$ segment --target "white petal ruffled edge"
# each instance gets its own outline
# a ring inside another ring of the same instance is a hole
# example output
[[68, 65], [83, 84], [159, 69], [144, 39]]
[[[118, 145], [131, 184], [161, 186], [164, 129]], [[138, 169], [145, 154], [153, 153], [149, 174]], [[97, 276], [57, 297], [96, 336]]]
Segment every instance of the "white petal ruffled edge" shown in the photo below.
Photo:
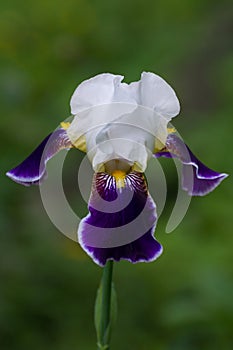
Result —
[[119, 86], [124, 77], [119, 75], [115, 75], [108, 73], [103, 73], [84, 81], [77, 87], [72, 96], [70, 101], [71, 109], [71, 114], [75, 115], [84, 110], [90, 107], [97, 105], [112, 103], [114, 99], [115, 90], [117, 86]]
[[179, 101], [173, 89], [164, 79], [157, 75], [153, 73], [147, 72], [143, 72], [141, 76], [141, 103], [145, 106], [151, 108], [156, 112], [161, 115], [165, 117], [169, 120], [179, 114], [180, 110], [180, 106]]
[[120, 75], [116, 75], [108, 73], [100, 74], [81, 83], [76, 89], [71, 98], [71, 113], [75, 115], [91, 107], [104, 104], [110, 104], [115, 102], [122, 103], [127, 103], [141, 105], [151, 109], [168, 120], [176, 116], [180, 111], [180, 105], [177, 97], [171, 86], [161, 77], [151, 72], [143, 72], [141, 75], [141, 80], [129, 84], [125, 83], [121, 83], [124, 77]]

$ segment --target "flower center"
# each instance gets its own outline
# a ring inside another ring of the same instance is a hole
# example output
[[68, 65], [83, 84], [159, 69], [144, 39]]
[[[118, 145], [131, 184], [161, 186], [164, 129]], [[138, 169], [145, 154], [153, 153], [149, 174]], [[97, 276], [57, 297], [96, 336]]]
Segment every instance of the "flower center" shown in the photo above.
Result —
[[104, 171], [110, 175], [113, 176], [116, 182], [116, 186], [119, 190], [120, 189], [125, 187], [125, 178], [127, 174], [131, 171], [131, 167], [125, 160], [119, 159], [114, 159], [109, 161], [104, 164]]
[[118, 189], [126, 187], [125, 186], [125, 179], [126, 173], [124, 171], [120, 170], [114, 170], [111, 175], [115, 178], [116, 184], [116, 185]]

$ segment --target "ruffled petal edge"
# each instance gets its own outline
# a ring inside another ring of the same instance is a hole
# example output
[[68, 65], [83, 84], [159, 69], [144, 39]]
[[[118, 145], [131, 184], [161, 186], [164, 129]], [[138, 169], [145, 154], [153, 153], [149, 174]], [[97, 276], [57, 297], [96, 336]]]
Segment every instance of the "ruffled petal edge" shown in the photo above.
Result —
[[[89, 203], [89, 213], [81, 222], [78, 229], [78, 239], [80, 244], [84, 250], [93, 260], [97, 265], [104, 266], [108, 260], [120, 261], [121, 260], [126, 260], [132, 263], [145, 262], [150, 262], [154, 260], [162, 254], [162, 247], [159, 242], [155, 239], [153, 234], [155, 229], [157, 219], [155, 203], [149, 194], [148, 194], [143, 174], [137, 172], [133, 172], [128, 175], [125, 188], [118, 191], [114, 178], [106, 173], [98, 173], [94, 175], [93, 187]], [[128, 190], [132, 195], [131, 200], [126, 203], [124, 197]], [[124, 206], [119, 209], [119, 204]]]
[[182, 188], [187, 191], [189, 195], [196, 196], [203, 196], [209, 193], [215, 189], [229, 174], [223, 173], [219, 173], [209, 168], [205, 165], [193, 154], [189, 148], [176, 134], [171, 134], [167, 136], [166, 146], [163, 150], [156, 153], [153, 155], [157, 158], [162, 157], [173, 158], [173, 157], [177, 158], [181, 161], [183, 165], [182, 172]]

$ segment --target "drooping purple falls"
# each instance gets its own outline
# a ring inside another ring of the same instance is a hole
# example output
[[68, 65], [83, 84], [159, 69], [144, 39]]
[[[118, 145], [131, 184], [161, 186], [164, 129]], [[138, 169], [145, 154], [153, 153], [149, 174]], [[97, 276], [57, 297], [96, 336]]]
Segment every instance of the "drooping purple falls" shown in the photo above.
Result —
[[162, 247], [153, 235], [157, 219], [155, 203], [148, 192], [146, 183], [143, 173], [133, 171], [124, 177], [124, 185], [119, 188], [115, 177], [103, 172], [94, 174], [92, 190], [89, 203], [89, 213], [81, 222], [79, 226], [78, 233], [79, 242], [83, 248], [92, 258], [96, 263], [102, 266], [110, 259], [117, 261], [124, 259], [133, 263], [142, 262], [149, 262], [155, 260], [162, 252]]
[[[151, 72], [142, 72], [140, 80], [129, 84], [122, 82], [123, 76], [106, 73], [98, 75], [82, 82], [76, 89], [71, 99], [71, 112], [74, 118], [71, 122], [61, 123], [61, 127], [44, 139], [40, 145], [20, 164], [6, 174], [14, 181], [25, 186], [38, 185], [46, 177], [46, 162], [62, 149], [76, 148], [87, 153], [89, 159], [95, 172], [92, 191], [89, 206], [89, 215], [83, 219], [78, 231], [79, 241], [87, 253], [100, 265], [104, 265], [108, 259], [120, 260], [125, 259], [133, 262], [153, 260], [161, 254], [162, 248], [153, 236], [157, 218], [155, 204], [148, 192], [143, 173], [152, 153], [157, 158], [161, 157], [178, 158], [182, 163], [182, 188], [191, 195], [203, 196], [216, 188], [228, 174], [218, 173], [208, 168], [196, 158], [179, 137], [167, 125], [180, 112], [180, 105], [174, 90], [164, 79]], [[125, 171], [125, 175], [114, 173], [105, 167], [109, 161], [112, 165], [116, 160], [126, 163], [128, 169], [118, 168]], [[131, 172], [130, 168], [139, 170], [139, 172]], [[100, 173], [100, 169], [107, 172]]]
[[206, 166], [200, 161], [194, 155], [189, 148], [177, 135], [173, 134], [169, 134], [166, 143], [166, 147], [161, 151], [154, 154], [156, 158], [162, 157], [173, 158], [178, 158], [182, 163], [182, 185], [183, 189], [193, 196], [203, 196], [214, 190], [228, 175], [224, 173], [219, 173], [212, 170]]
[[52, 133], [47, 136], [40, 144], [24, 161], [14, 168], [8, 171], [6, 175], [16, 182], [25, 186], [38, 185], [46, 176], [46, 165], [47, 161], [57, 154], [60, 150], [64, 149], [68, 149], [72, 147], [72, 145], [69, 139], [65, 130], [61, 128], [56, 130]]
[[[81, 222], [78, 232], [79, 241], [84, 250], [91, 256], [96, 263], [103, 266], [109, 258], [117, 261], [124, 259], [134, 263], [155, 260], [162, 252], [162, 247], [155, 239], [153, 235], [157, 218], [155, 204], [148, 191], [144, 176], [141, 172], [131, 171], [125, 176], [118, 178], [106, 173], [95, 173], [93, 181], [93, 186], [89, 204], [89, 214]], [[164, 149], [156, 153], [154, 157], [174, 157], [180, 159], [183, 165], [182, 173], [183, 181], [183, 188], [191, 195], [205, 195], [214, 189], [228, 174], [218, 173], [208, 168], [196, 158], [190, 150], [176, 134], [169, 134]], [[62, 149], [69, 149], [73, 147], [65, 129], [61, 128], [45, 138], [39, 146], [21, 164], [6, 173], [12, 180], [26, 186], [37, 185], [46, 177], [46, 162]]]

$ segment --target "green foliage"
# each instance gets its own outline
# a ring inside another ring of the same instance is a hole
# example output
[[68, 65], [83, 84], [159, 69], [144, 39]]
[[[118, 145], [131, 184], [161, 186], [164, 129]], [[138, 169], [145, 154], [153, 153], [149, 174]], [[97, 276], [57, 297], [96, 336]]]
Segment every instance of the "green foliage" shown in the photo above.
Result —
[[[99, 346], [100, 350], [101, 349], [102, 340], [102, 334], [101, 323], [103, 315], [102, 314], [103, 308], [102, 310], [103, 294], [103, 283], [101, 283], [99, 288], [98, 288], [96, 297], [94, 315], [94, 321], [97, 335], [97, 339]], [[111, 288], [111, 296], [110, 317], [110, 321], [104, 333], [103, 338], [105, 340], [105, 344], [109, 344], [110, 340], [111, 331], [115, 324], [116, 324], [117, 314], [117, 297], [115, 288], [114, 283], [112, 283]], [[108, 345], [106, 345], [106, 349], [108, 349]]]

